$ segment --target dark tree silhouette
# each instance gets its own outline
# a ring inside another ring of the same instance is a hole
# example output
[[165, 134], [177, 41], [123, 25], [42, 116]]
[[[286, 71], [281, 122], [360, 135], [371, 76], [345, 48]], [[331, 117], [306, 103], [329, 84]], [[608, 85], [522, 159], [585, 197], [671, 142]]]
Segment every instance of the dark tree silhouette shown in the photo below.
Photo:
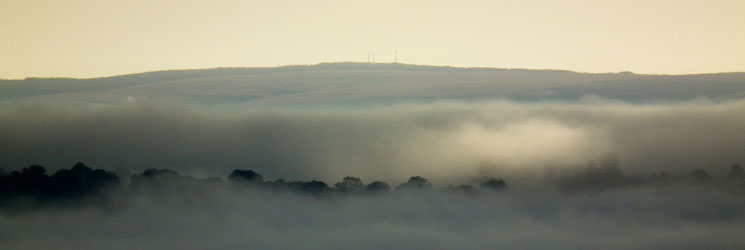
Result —
[[397, 189], [418, 189], [431, 188], [432, 184], [426, 179], [422, 177], [418, 176], [412, 176], [414, 177], [410, 177], [408, 181], [398, 186]]
[[323, 182], [315, 180], [313, 180], [309, 182], [303, 182], [300, 187], [301, 190], [315, 195], [321, 194], [326, 192], [330, 190], [327, 184]]
[[360, 178], [348, 176], [344, 177], [342, 181], [335, 184], [335, 188], [342, 192], [354, 192], [362, 190], [364, 186]]
[[235, 182], [245, 182], [255, 184], [259, 184], [263, 183], [263, 176], [251, 170], [244, 170], [236, 169], [232, 171], [233, 172], [229, 175], [228, 179]]
[[41, 204], [51, 201], [55, 201], [55, 204], [69, 204], [82, 198], [91, 197], [96, 197], [100, 198], [106, 193], [103, 191], [110, 191], [120, 187], [119, 177], [115, 174], [101, 169], [92, 169], [79, 162], [70, 169], [62, 169], [58, 171], [51, 176], [48, 176], [44, 167], [37, 165], [33, 165], [20, 171], [14, 171], [7, 175], [4, 174], [0, 175], [0, 198], [5, 201], [12, 200], [19, 197], [26, 197]]
[[0, 199], [4, 198], [10, 191], [12, 186], [11, 183], [11, 179], [9, 175], [7, 175], [3, 169], [0, 169]]
[[142, 176], [148, 177], [167, 176], [180, 176], [180, 175], [177, 171], [169, 169], [158, 169], [153, 168], [145, 170], [142, 174]]
[[160, 169], [152, 168], [146, 170], [139, 174], [136, 174], [131, 177], [131, 187], [136, 188], [153, 185], [162, 187], [162, 185], [170, 185], [174, 184], [183, 183], [192, 179], [188, 177], [182, 177], [177, 171], [169, 169]]
[[48, 196], [49, 188], [51, 184], [51, 179], [47, 176], [45, 167], [37, 165], [33, 165], [23, 169], [18, 176], [17, 182], [17, 190], [20, 191], [19, 195], [28, 195], [37, 197], [44, 198]]
[[366, 186], [365, 188], [367, 192], [374, 193], [386, 193], [391, 191], [391, 189], [390, 185], [384, 182], [378, 181], [374, 181]]
[[104, 188], [116, 188], [120, 186], [120, 182], [119, 178], [116, 174], [100, 169], [93, 169], [80, 162], [79, 162], [70, 169], [61, 169], [51, 176], [51, 184], [53, 196], [64, 197], [82, 197], [88, 195], [100, 195]]
[[506, 183], [503, 179], [493, 178], [479, 184], [480, 187], [486, 189], [496, 191], [500, 191], [508, 189]]

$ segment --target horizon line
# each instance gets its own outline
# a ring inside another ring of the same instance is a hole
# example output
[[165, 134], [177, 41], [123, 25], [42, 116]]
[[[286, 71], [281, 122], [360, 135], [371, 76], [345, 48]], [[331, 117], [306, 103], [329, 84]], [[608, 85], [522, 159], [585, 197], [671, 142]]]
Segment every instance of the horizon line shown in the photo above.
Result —
[[293, 67], [309, 67], [336, 64], [382, 65], [393, 65], [455, 69], [472, 70], [512, 70], [535, 71], [560, 71], [581, 74], [626, 74], [644, 76], [682, 76], [705, 75], [728, 74], [745, 74], [745, 71], [731, 71], [711, 72], [695, 73], [677, 74], [655, 73], [638, 73], [628, 70], [601, 72], [578, 71], [566, 69], [534, 68], [525, 68], [517, 67], [513, 68], [507, 67], [481, 66], [461, 66], [443, 65], [421, 64], [415, 64], [396, 62], [370, 62], [348, 61], [338, 61], [336, 62], [320, 62], [312, 64], [290, 64], [271, 66], [225, 66], [198, 68], [181, 68], [163, 69], [128, 73], [88, 77], [54, 76], [27, 76], [23, 78], [4, 78], [0, 75], [0, 81], [18, 81], [38, 79], [62, 79], [85, 80], [100, 79], [154, 73], [164, 72], [187, 71], [213, 70], [226, 69], [277, 69]]

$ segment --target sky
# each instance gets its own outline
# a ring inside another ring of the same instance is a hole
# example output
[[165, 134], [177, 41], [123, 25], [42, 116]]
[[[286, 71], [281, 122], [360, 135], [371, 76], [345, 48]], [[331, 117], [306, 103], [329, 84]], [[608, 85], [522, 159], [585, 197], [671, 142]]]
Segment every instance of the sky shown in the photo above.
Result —
[[745, 71], [745, 1], [737, 0], [690, 1], [686, 0], [668, 1], [582, 1], [392, 1], [388, 0], [334, 1], [235, 1], [227, 0], [205, 1], [168, 0], [158, 1], [134, 0], [122, 1], [94, 0], [46, 1], [30, 0], [0, 0], [0, 78], [13, 79], [28, 77], [96, 77], [168, 69], [273, 66], [345, 61], [367, 62], [369, 52], [374, 52], [376, 62], [392, 62], [397, 50], [399, 62], [414, 64], [545, 69], [565, 69], [583, 72], [615, 72], [628, 70], [639, 73], [674, 74]]

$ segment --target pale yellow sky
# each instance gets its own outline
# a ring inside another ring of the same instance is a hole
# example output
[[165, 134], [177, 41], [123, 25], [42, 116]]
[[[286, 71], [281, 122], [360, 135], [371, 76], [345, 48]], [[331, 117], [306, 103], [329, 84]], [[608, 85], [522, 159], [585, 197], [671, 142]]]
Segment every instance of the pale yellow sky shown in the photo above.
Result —
[[368, 51], [374, 51], [378, 62], [393, 61], [394, 50], [398, 50], [399, 62], [417, 64], [549, 69], [565, 69], [586, 72], [614, 72], [628, 70], [640, 73], [691, 73], [745, 71], [745, 0], [708, 0], [530, 1], [462, 1], [408, 0], [316, 1], [302, 0], [270, 1], [108, 0], [0, 0], [0, 78], [21, 78], [31, 76], [95, 77], [167, 69], [204, 68], [242, 66], [272, 66], [342, 61], [366, 61]]

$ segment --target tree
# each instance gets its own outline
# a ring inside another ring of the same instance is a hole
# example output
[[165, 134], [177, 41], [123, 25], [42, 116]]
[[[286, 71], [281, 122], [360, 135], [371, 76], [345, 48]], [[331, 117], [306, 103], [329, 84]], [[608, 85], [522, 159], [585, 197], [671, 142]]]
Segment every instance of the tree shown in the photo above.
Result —
[[156, 186], [160, 188], [166, 187], [162, 185], [180, 185], [185, 183], [189, 178], [188, 176], [182, 177], [177, 171], [169, 169], [160, 169], [152, 168], [146, 170], [139, 174], [133, 175], [131, 178], [131, 187], [136, 188], [140, 188], [150, 186]]
[[344, 177], [342, 181], [337, 183], [334, 185], [339, 191], [344, 192], [358, 191], [362, 189], [363, 188], [363, 184], [360, 178], [349, 176], [345, 177]]
[[29, 195], [38, 197], [42, 197], [48, 195], [49, 188], [50, 184], [50, 179], [47, 175], [45, 168], [39, 165], [31, 165], [30, 167], [22, 169], [22, 170], [18, 176], [17, 187], [21, 195]]
[[246, 182], [255, 184], [259, 184], [263, 183], [263, 176], [251, 170], [244, 170], [236, 169], [232, 171], [232, 173], [228, 176], [229, 180], [236, 182]]
[[80, 162], [79, 162], [70, 169], [61, 169], [51, 176], [51, 181], [52, 191], [55, 196], [60, 198], [67, 197], [80, 197], [93, 194], [99, 194], [106, 187], [118, 187], [120, 183], [119, 177], [115, 174], [102, 169], [93, 169]]
[[491, 190], [496, 191], [500, 191], [508, 189], [506, 183], [503, 179], [493, 178], [483, 182], [478, 185], [482, 188]]
[[365, 188], [367, 192], [373, 193], [377, 193], [390, 192], [391, 188], [390, 185], [384, 182], [380, 181], [374, 181], [366, 186]]
[[409, 178], [409, 180], [405, 183], [398, 186], [397, 189], [406, 189], [413, 188], [418, 189], [431, 188], [432, 184], [426, 179], [420, 176], [414, 176]]
[[326, 192], [329, 188], [327, 184], [321, 181], [313, 180], [311, 181], [302, 183], [301, 188], [301, 190], [312, 194], [317, 195]]

